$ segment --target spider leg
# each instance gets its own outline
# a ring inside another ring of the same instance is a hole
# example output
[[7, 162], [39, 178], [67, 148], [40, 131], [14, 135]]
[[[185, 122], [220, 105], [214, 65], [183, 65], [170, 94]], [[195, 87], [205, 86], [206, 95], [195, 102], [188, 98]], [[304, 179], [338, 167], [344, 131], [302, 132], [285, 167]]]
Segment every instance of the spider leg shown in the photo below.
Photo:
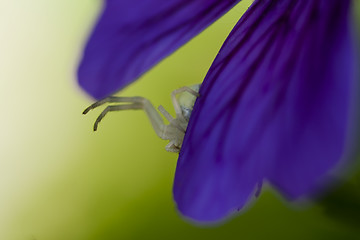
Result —
[[177, 142], [180, 140], [178, 139], [183, 139], [183, 136], [185, 131], [176, 123], [176, 119], [173, 119], [171, 115], [162, 107], [159, 108], [160, 110], [169, 121], [170, 119], [170, 123], [169, 125], [165, 125], [163, 120], [159, 113], [156, 110], [149, 100], [143, 98], [143, 108], [148, 116], [155, 131], [158, 136], [162, 139], [167, 140], [171, 140]]
[[176, 95], [183, 92], [187, 92], [197, 97], [199, 96], [199, 93], [190, 88], [185, 86], [175, 90], [171, 93], [171, 97], [175, 111], [177, 117], [182, 116], [182, 113], [180, 105], [177, 99], [176, 100]]
[[181, 131], [184, 132], [186, 131], [186, 127], [184, 127], [180, 119], [174, 119], [168, 111], [161, 105], [158, 108], [158, 109], [165, 118], [169, 121], [170, 125], [174, 126], [175, 127]]
[[96, 131], [97, 131], [98, 125], [108, 112], [115, 111], [127, 110], [134, 109], [141, 109], [143, 108], [142, 104], [138, 103], [131, 103], [133, 104], [115, 105], [111, 106], [107, 106], [101, 113], [96, 120], [94, 124], [93, 130]]
[[122, 97], [110, 96], [108, 97], [103, 99], [99, 101], [98, 101], [91, 105], [83, 111], [83, 114], [87, 114], [89, 111], [102, 105], [106, 103], [116, 103], [120, 102], [137, 103], [135, 102], [140, 103], [142, 102], [144, 98], [142, 97]]
[[113, 111], [130, 110], [134, 110], [143, 109], [146, 113], [152, 125], [154, 130], [159, 137], [163, 139], [166, 138], [166, 126], [164, 123], [162, 118], [148, 99], [141, 97], [118, 97], [112, 96], [96, 102], [84, 110], [83, 114], [89, 113], [89, 111], [106, 103], [127, 103], [123, 104], [108, 106], [104, 110], [99, 116], [95, 122], [94, 127], [94, 131], [96, 131], [99, 123], [105, 116], [109, 112]]
[[159, 137], [163, 139], [166, 139], [166, 135], [167, 125], [165, 125], [162, 118], [151, 103], [150, 101], [144, 98], [143, 101], [143, 108], [152, 124], [154, 130]]
[[170, 122], [172, 122], [174, 119], [168, 111], [167, 113], [167, 111], [161, 104], [158, 108], [158, 109], [166, 119]]
[[169, 152], [179, 153], [180, 151], [180, 147], [178, 147], [171, 141], [172, 142], [168, 142], [170, 143], [166, 145], [165, 150]]

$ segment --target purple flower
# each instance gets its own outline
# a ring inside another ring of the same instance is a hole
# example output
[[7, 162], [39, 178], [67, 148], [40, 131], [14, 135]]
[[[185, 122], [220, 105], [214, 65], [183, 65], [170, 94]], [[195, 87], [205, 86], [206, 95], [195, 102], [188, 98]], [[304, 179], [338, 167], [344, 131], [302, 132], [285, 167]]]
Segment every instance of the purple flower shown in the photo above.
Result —
[[[347, 150], [350, 130], [352, 97], [356, 79], [356, 49], [352, 32], [351, 0], [256, 0], [233, 29], [213, 63], [200, 89], [200, 96], [195, 104], [180, 154], [176, 172], [173, 192], [179, 211], [185, 216], [197, 221], [216, 221], [243, 207], [250, 199], [265, 179], [289, 199], [297, 199], [318, 190], [331, 170], [337, 166]], [[78, 73], [79, 83], [89, 94], [98, 99], [112, 94], [133, 81], [157, 63], [189, 40], [235, 5], [240, 0], [106, 0], [103, 12], [87, 44]]]

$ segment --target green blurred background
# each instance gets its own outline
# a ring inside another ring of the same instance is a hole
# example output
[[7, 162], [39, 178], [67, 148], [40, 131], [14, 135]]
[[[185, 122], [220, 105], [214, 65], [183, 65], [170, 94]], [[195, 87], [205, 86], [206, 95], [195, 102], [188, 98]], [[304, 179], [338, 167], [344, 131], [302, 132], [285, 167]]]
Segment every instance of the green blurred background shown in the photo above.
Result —
[[[18, 0], [14, 1], [0, 0], [0, 103], [1, 107], [0, 132], [0, 240], [65, 240], [164, 239], [355, 239], [360, 235], [358, 215], [348, 215], [347, 211], [359, 213], [359, 190], [359, 183], [354, 176], [347, 192], [333, 195], [325, 204], [314, 204], [304, 207], [289, 205], [275, 193], [266, 189], [256, 203], [236, 217], [218, 226], [202, 227], [191, 225], [177, 213], [172, 197], [172, 183], [176, 165], [177, 155], [164, 151], [166, 142], [157, 138], [145, 114], [139, 110], [111, 114], [102, 122], [98, 132], [92, 132], [93, 123], [101, 109], [82, 115], [82, 110], [93, 102], [77, 86], [74, 72], [89, 31], [101, 7], [101, 0], [31, 0]], [[170, 98], [171, 91], [182, 86], [201, 82], [224, 39], [251, 1], [245, 0], [215, 24], [119, 94], [123, 96], [143, 96], [149, 98], [155, 106], [162, 105], [173, 113]]]

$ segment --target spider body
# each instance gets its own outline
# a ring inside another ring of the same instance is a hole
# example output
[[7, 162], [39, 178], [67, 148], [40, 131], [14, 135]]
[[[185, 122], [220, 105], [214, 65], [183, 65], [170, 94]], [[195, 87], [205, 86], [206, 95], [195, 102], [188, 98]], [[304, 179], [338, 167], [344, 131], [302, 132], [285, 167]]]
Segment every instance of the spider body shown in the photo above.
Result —
[[107, 106], [95, 121], [94, 128], [96, 132], [98, 125], [108, 112], [115, 111], [130, 110], [143, 109], [146, 113], [157, 135], [162, 139], [170, 141], [165, 148], [168, 152], [180, 152], [181, 147], [194, 104], [198, 96], [200, 85], [194, 85], [190, 87], [183, 87], [172, 92], [171, 96], [176, 115], [175, 119], [160, 105], [158, 109], [164, 117], [168, 120], [169, 124], [165, 124], [162, 118], [148, 99], [141, 97], [119, 97], [111, 96], [97, 102], [96, 102], [84, 110], [83, 114], [87, 113], [91, 110], [106, 103], [119, 103], [119, 104]]

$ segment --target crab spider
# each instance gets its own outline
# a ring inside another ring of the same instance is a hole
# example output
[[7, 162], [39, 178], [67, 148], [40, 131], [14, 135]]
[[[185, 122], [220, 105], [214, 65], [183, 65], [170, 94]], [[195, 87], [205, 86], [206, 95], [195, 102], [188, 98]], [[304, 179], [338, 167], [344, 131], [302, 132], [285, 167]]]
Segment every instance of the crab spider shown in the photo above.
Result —
[[146, 113], [157, 135], [162, 139], [171, 141], [166, 145], [165, 149], [170, 152], [180, 152], [181, 147], [191, 113], [196, 99], [199, 95], [199, 91], [200, 85], [194, 85], [190, 87], [183, 87], [175, 90], [170, 94], [176, 115], [174, 119], [161, 105], [157, 108], [163, 116], [170, 122], [166, 125], [161, 117], [149, 100], [143, 97], [119, 97], [111, 96], [97, 102], [96, 102], [84, 110], [83, 114], [87, 114], [91, 110], [107, 103], [121, 103], [119, 104], [107, 106], [101, 113], [96, 120], [94, 124], [93, 130], [96, 131], [100, 122], [105, 116], [109, 112], [115, 111], [143, 109]]

